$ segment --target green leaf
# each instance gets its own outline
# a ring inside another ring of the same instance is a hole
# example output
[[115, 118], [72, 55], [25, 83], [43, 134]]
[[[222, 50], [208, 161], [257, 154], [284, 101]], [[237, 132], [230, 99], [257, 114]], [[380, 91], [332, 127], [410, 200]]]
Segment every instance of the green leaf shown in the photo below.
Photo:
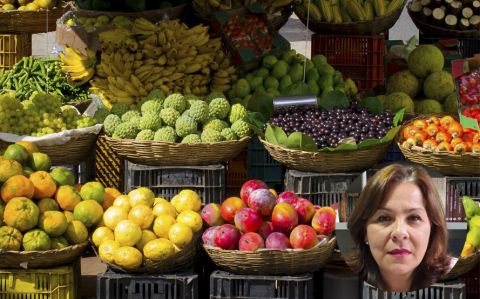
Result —
[[280, 127], [268, 125], [265, 132], [265, 140], [270, 143], [277, 145], [286, 146], [287, 142], [287, 136], [286, 134]]
[[371, 147], [380, 143], [381, 139], [365, 139], [358, 144], [358, 148], [361, 149], [366, 149]]
[[252, 96], [250, 100], [248, 101], [248, 105], [247, 110], [261, 113], [266, 120], [267, 120], [274, 116], [273, 101], [273, 97], [264, 92], [260, 91], [257, 90]]
[[394, 139], [396, 135], [397, 135], [401, 128], [401, 126], [397, 126], [389, 130], [386, 135], [382, 138], [380, 140], [378, 143], [380, 144], [382, 143], [389, 142]]
[[403, 120], [405, 109], [406, 108], [401, 108], [401, 109], [397, 111], [393, 119], [393, 122], [392, 122], [395, 127], [399, 125]]
[[328, 111], [332, 110], [335, 107], [339, 107], [348, 108], [350, 104], [348, 97], [342, 92], [338, 90], [333, 90], [323, 97], [317, 100], [318, 105], [324, 109]]
[[248, 112], [247, 116], [245, 120], [249, 125], [251, 129], [255, 132], [255, 134], [259, 136], [264, 137], [264, 132], [263, 134], [262, 127], [263, 125], [266, 121], [264, 117], [261, 113], [257, 112]]
[[369, 112], [374, 114], [378, 114], [382, 113], [382, 107], [381, 103], [378, 99], [377, 97], [367, 97], [363, 99], [362, 99], [360, 103], [360, 106], [365, 108], [368, 109]]
[[313, 138], [300, 132], [295, 132], [291, 134], [290, 134], [287, 139], [286, 147], [292, 149], [296, 149], [308, 151], [317, 151], [318, 149]]

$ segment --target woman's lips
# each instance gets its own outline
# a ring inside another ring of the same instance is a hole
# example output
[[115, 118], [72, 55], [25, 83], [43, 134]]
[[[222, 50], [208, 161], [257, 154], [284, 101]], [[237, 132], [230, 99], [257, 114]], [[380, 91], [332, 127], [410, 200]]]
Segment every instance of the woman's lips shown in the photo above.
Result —
[[409, 250], [405, 249], [394, 249], [396, 250], [392, 250], [387, 253], [394, 256], [405, 256], [411, 254], [411, 252]]

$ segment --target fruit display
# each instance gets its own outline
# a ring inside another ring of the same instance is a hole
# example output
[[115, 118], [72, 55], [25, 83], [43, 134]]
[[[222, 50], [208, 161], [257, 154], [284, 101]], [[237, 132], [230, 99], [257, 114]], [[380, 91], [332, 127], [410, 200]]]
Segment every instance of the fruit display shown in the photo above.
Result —
[[116, 12], [120, 11], [131, 12], [139, 12], [148, 10], [159, 9], [164, 9], [174, 7], [181, 4], [183, 4], [187, 1], [181, 0], [158, 1], [152, 0], [137, 0], [133, 1], [129, 0], [116, 1], [104, 0], [76, 0], [76, 3], [79, 8], [87, 10], [100, 11], [112, 11]]
[[19, 99], [15, 98], [15, 94], [13, 92], [0, 95], [0, 132], [19, 135], [36, 136], [36, 137], [72, 129], [83, 128], [89, 127], [97, 124], [97, 119], [82, 115], [74, 108], [70, 106], [63, 106], [60, 100], [55, 96], [48, 94], [35, 92], [26, 100], [21, 103]]
[[433, 116], [426, 118], [421, 118], [417, 119], [405, 126], [401, 133], [403, 138], [402, 147], [411, 148], [419, 147], [425, 150], [435, 152], [449, 152], [459, 154], [469, 152], [476, 153], [480, 153], [480, 131], [467, 128], [463, 128], [461, 124], [449, 115], [441, 117]]
[[[264, 93], [272, 97], [283, 95], [289, 95], [291, 96], [313, 94], [319, 97], [324, 97], [329, 93], [336, 90], [340, 91], [348, 96], [354, 96], [358, 91], [356, 85], [351, 79], [344, 79], [343, 75], [328, 64], [324, 55], [315, 55], [311, 60], [298, 53], [294, 50], [288, 50], [282, 55], [280, 59], [272, 55], [268, 55], [263, 58], [262, 64], [258, 69], [248, 73], [233, 84], [232, 88], [228, 93], [229, 98], [234, 102], [243, 102], [246, 107], [255, 92], [260, 93]], [[304, 83], [304, 63], [306, 59], [305, 81]]]
[[62, 62], [61, 70], [67, 75], [67, 79], [70, 84], [77, 86], [82, 85], [88, 82], [93, 76], [95, 72], [96, 54], [95, 52], [89, 49], [86, 49], [87, 53], [88, 54], [84, 55], [77, 50], [69, 47], [65, 45], [65, 53], [60, 53], [59, 56]]
[[57, 0], [5, 0], [0, 1], [1, 5], [1, 10], [6, 11], [18, 10], [19, 11], [34, 11], [51, 9], [57, 6], [57, 2], [59, 4], [63, 1]]
[[127, 28], [133, 26], [133, 20], [125, 16], [120, 15], [112, 18], [106, 15], [101, 15], [94, 17], [76, 17], [73, 15], [68, 19], [66, 20], [65, 25], [70, 26], [68, 27], [76, 28], [80, 27], [84, 29], [87, 33], [92, 33], [96, 31], [101, 28], [112, 27], [123, 28]]
[[61, 249], [71, 245], [84, 243], [88, 240], [89, 234], [88, 229], [100, 220], [103, 213], [102, 203], [108, 195], [119, 191], [109, 188], [105, 188], [97, 182], [89, 182], [82, 186], [75, 184], [75, 178], [71, 170], [65, 167], [51, 167], [50, 156], [40, 152], [34, 143], [21, 141], [7, 147], [4, 153], [0, 158], [0, 181], [1, 185], [0, 194], [1, 199], [0, 204], [2, 213], [0, 215], [0, 237], [0, 250], [11, 251], [43, 251], [55, 249]]
[[251, 131], [249, 126], [245, 121], [248, 112], [242, 104], [230, 104], [222, 93], [212, 93], [202, 100], [195, 96], [185, 96], [178, 93], [174, 93], [166, 97], [160, 90], [155, 89], [137, 105], [137, 110], [131, 110], [128, 105], [119, 103], [113, 105], [109, 115], [104, 119], [104, 131], [109, 136], [122, 139], [151, 140], [155, 141], [189, 143], [231, 141], [241, 139], [250, 135]]
[[444, 28], [460, 30], [478, 30], [480, 27], [480, 13], [479, 9], [480, 5], [479, 3], [473, 3], [476, 1], [460, 1], [440, 0], [436, 1], [432, 0], [413, 0], [408, 8], [410, 12], [413, 16], [417, 17], [425, 22]]
[[307, 18], [307, 12], [309, 15], [311, 20], [320, 22], [320, 21], [337, 24], [344, 23], [350, 23], [360, 21], [369, 21], [389, 14], [403, 6], [405, 0], [395, 0], [391, 1], [381, 0], [370, 0], [366, 1], [348, 0], [317, 0], [313, 1], [303, 0], [295, 6], [295, 12], [305, 18]]
[[455, 84], [452, 75], [443, 69], [444, 65], [444, 57], [440, 49], [433, 45], [419, 45], [408, 55], [408, 70], [402, 71], [394, 74], [387, 80], [385, 97], [379, 97], [383, 103], [383, 109], [394, 112], [401, 108], [405, 108], [405, 112], [422, 114], [439, 113], [443, 112], [456, 113], [458, 110], [458, 106], [455, 91]]
[[480, 105], [473, 105], [475, 106], [468, 107], [463, 110], [463, 115], [477, 120], [477, 121], [480, 125]]
[[99, 36], [102, 47], [101, 59], [96, 66], [95, 76], [90, 82], [96, 92], [103, 96], [111, 103], [117, 103], [134, 104], [155, 88], [159, 89], [165, 94], [178, 93], [200, 95], [207, 95], [212, 91], [223, 92], [229, 90], [232, 82], [237, 79], [236, 69], [231, 63], [230, 59], [221, 49], [222, 43], [219, 38], [209, 38], [208, 27], [201, 25], [189, 28], [178, 20], [162, 21], [156, 25], [142, 18], [136, 18], [131, 29], [118, 28], [101, 32]]
[[476, 71], [478, 72], [473, 72], [463, 75], [458, 79], [459, 89], [459, 95], [460, 103], [464, 105], [474, 105], [479, 104], [480, 100], [480, 72]]
[[200, 215], [201, 199], [195, 191], [184, 189], [172, 198], [170, 202], [162, 198], [155, 198], [155, 194], [149, 189], [144, 186], [131, 191], [125, 195], [116, 196], [103, 214], [101, 222], [93, 232], [92, 241], [98, 249], [98, 255], [104, 262], [113, 264], [127, 270], [132, 270], [153, 263], [162, 263], [180, 253], [196, 240], [195, 235], [202, 230], [203, 223]]
[[206, 205], [202, 210], [201, 215], [204, 222], [207, 227], [202, 236], [202, 240], [205, 245], [217, 247], [227, 250], [254, 251], [264, 248], [269, 249], [309, 249], [318, 245], [322, 240], [330, 238], [335, 229], [336, 212], [332, 207], [326, 207], [314, 206], [309, 200], [298, 197], [292, 192], [284, 192], [277, 195], [274, 190], [269, 190], [266, 184], [260, 180], [249, 180], [242, 185], [240, 192], [240, 197], [229, 197], [220, 204], [212, 203]]
[[466, 216], [468, 226], [468, 230], [464, 247], [461, 253], [460, 257], [466, 257], [470, 256], [480, 250], [480, 207], [479, 203], [475, 201], [471, 198], [467, 196], [463, 196], [462, 201]]
[[3, 71], [0, 76], [0, 88], [2, 93], [12, 90], [15, 91], [15, 96], [20, 100], [26, 100], [35, 92], [47, 92], [57, 97], [63, 102], [76, 102], [88, 99], [89, 94], [86, 88], [72, 85], [69, 81], [66, 75], [62, 72], [61, 61], [53, 58], [40, 58], [29, 56], [24, 57], [13, 66], [11, 70]]
[[284, 9], [289, 6], [293, 4], [294, 0], [279, 0], [275, 1], [263, 0], [240, 0], [236, 1], [222, 0], [192, 0], [192, 7], [196, 15], [204, 19], [210, 19], [215, 11], [221, 11], [228, 10], [236, 8], [245, 7], [250, 5], [257, 4], [261, 5], [265, 10], [268, 15], [273, 15], [278, 14]]

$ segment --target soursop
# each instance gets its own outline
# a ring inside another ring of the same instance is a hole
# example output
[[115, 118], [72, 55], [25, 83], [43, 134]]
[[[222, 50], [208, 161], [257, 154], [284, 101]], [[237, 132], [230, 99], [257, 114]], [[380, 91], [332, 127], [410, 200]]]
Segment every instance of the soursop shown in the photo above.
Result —
[[157, 141], [170, 142], [174, 143], [176, 141], [177, 137], [176, 133], [174, 128], [169, 126], [165, 126], [157, 130], [154, 135], [154, 140]]

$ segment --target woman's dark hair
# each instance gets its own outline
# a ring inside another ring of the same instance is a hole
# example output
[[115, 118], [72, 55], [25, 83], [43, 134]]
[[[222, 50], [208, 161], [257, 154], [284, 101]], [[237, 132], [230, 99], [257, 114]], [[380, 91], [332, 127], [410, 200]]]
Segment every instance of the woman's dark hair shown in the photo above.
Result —
[[448, 232], [446, 226], [444, 210], [441, 204], [438, 193], [428, 173], [422, 167], [393, 164], [378, 170], [373, 177], [369, 179], [365, 187], [362, 191], [348, 222], [348, 229], [356, 245], [356, 249], [346, 259], [347, 264], [366, 281], [384, 290], [385, 285], [375, 261], [367, 244], [365, 244], [367, 223], [368, 219], [380, 208], [384, 205], [387, 198], [395, 186], [402, 183], [413, 183], [420, 189], [424, 202], [426, 211], [431, 224], [430, 238], [427, 250], [419, 266], [415, 269], [411, 287], [412, 290], [428, 287], [442, 276], [448, 272], [451, 258], [447, 255]]

